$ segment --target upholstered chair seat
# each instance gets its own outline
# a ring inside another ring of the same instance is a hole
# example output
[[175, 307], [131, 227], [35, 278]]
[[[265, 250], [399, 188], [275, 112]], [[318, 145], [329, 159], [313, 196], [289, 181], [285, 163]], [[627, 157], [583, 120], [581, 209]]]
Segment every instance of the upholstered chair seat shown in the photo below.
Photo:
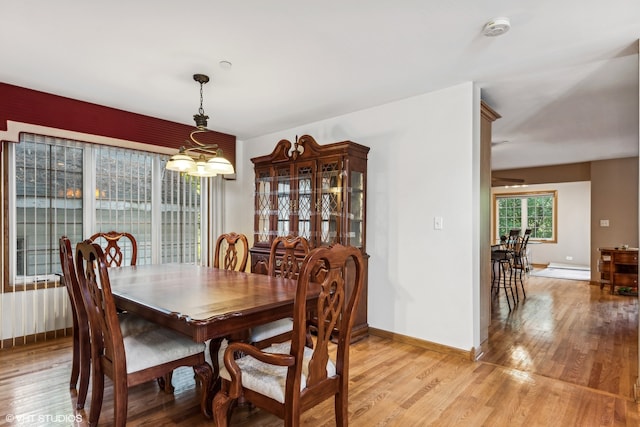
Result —
[[270, 322], [266, 324], [260, 325], [252, 328], [250, 342], [256, 343], [268, 340], [274, 337], [289, 333], [293, 330], [293, 320], [290, 318], [286, 318]]
[[[255, 358], [247, 355], [235, 360], [242, 373], [242, 383], [243, 387], [269, 397], [281, 403], [285, 404], [285, 390], [288, 367], [274, 365], [262, 362]], [[313, 354], [313, 349], [305, 346], [304, 351], [300, 388], [302, 390], [306, 387], [309, 368], [309, 363]], [[269, 347], [262, 350], [265, 353], [286, 354], [290, 353], [291, 341], [273, 344]], [[336, 369], [335, 364], [330, 358], [327, 363], [327, 377], [332, 377], [336, 375]], [[230, 381], [231, 377], [223, 363], [220, 374], [223, 379]]]
[[145, 331], [158, 328], [158, 325], [139, 316], [131, 313], [123, 312], [118, 314], [118, 318], [122, 335], [124, 337], [138, 334]]
[[225, 351], [227, 347], [229, 342], [227, 338], [223, 338], [221, 342], [220, 348], [218, 350], [217, 357], [215, 361], [211, 358], [210, 349], [211, 344], [212, 340], [207, 340], [205, 343], [206, 346], [205, 351], [205, 358], [208, 364], [214, 368], [214, 378], [217, 378], [216, 374], [219, 373], [220, 367], [224, 365], [223, 359]]
[[134, 373], [152, 367], [183, 358], [201, 353], [205, 350], [205, 344], [195, 342], [186, 336], [165, 328], [155, 325], [154, 329], [148, 329], [129, 335], [123, 337], [125, 352], [127, 373]]

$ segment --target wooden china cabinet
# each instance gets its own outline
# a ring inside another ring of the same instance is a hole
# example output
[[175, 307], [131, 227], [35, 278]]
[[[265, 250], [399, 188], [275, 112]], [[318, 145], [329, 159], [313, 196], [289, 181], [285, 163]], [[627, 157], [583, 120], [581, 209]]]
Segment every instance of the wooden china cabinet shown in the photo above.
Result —
[[[308, 134], [296, 139], [294, 144], [287, 140], [280, 140], [271, 154], [253, 158], [255, 173], [255, 192], [254, 245], [250, 250], [251, 258], [251, 272], [267, 274], [271, 242], [278, 236], [297, 235], [307, 238], [312, 248], [337, 243], [359, 247], [364, 256], [366, 268], [368, 261], [366, 250], [366, 192], [368, 147], [349, 141], [320, 145]], [[367, 273], [365, 268], [365, 282], [352, 334], [353, 341], [366, 336], [368, 332], [367, 313]]]

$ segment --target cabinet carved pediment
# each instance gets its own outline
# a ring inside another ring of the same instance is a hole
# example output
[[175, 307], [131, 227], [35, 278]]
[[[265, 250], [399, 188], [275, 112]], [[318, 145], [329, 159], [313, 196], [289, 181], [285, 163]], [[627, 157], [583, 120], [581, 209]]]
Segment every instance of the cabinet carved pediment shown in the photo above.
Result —
[[350, 141], [345, 141], [324, 145], [319, 145], [311, 135], [302, 135], [293, 143], [287, 139], [283, 139], [278, 142], [272, 153], [267, 155], [253, 158], [251, 160], [254, 164], [271, 163], [279, 163], [316, 158], [331, 155], [344, 155], [350, 152], [356, 151], [366, 158], [369, 148]]

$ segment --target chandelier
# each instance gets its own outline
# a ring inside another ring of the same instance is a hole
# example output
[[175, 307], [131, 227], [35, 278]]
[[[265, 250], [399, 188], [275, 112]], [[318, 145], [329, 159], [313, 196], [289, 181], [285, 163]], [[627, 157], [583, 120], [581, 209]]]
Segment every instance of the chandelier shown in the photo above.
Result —
[[179, 152], [171, 157], [166, 165], [166, 169], [201, 177], [211, 177], [221, 174], [231, 174], [235, 173], [233, 166], [227, 159], [223, 157], [223, 153], [217, 144], [204, 144], [194, 139], [197, 134], [208, 132], [206, 128], [208, 116], [204, 114], [203, 103], [203, 85], [209, 81], [209, 77], [202, 74], [194, 74], [193, 79], [200, 84], [200, 106], [197, 114], [193, 116], [197, 128], [189, 134], [190, 140], [185, 142], [190, 145], [180, 147]]

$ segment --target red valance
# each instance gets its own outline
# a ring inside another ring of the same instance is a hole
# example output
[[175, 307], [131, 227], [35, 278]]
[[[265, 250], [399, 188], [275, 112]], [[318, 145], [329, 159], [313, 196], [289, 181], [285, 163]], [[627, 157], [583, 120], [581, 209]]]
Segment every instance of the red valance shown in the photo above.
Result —
[[[185, 143], [194, 127], [178, 123], [73, 99], [12, 85], [0, 82], [0, 130], [7, 131], [7, 121], [20, 122], [112, 138], [177, 149]], [[224, 155], [235, 167], [235, 136], [214, 131], [198, 135], [198, 140], [207, 144], [217, 144], [224, 151]]]

